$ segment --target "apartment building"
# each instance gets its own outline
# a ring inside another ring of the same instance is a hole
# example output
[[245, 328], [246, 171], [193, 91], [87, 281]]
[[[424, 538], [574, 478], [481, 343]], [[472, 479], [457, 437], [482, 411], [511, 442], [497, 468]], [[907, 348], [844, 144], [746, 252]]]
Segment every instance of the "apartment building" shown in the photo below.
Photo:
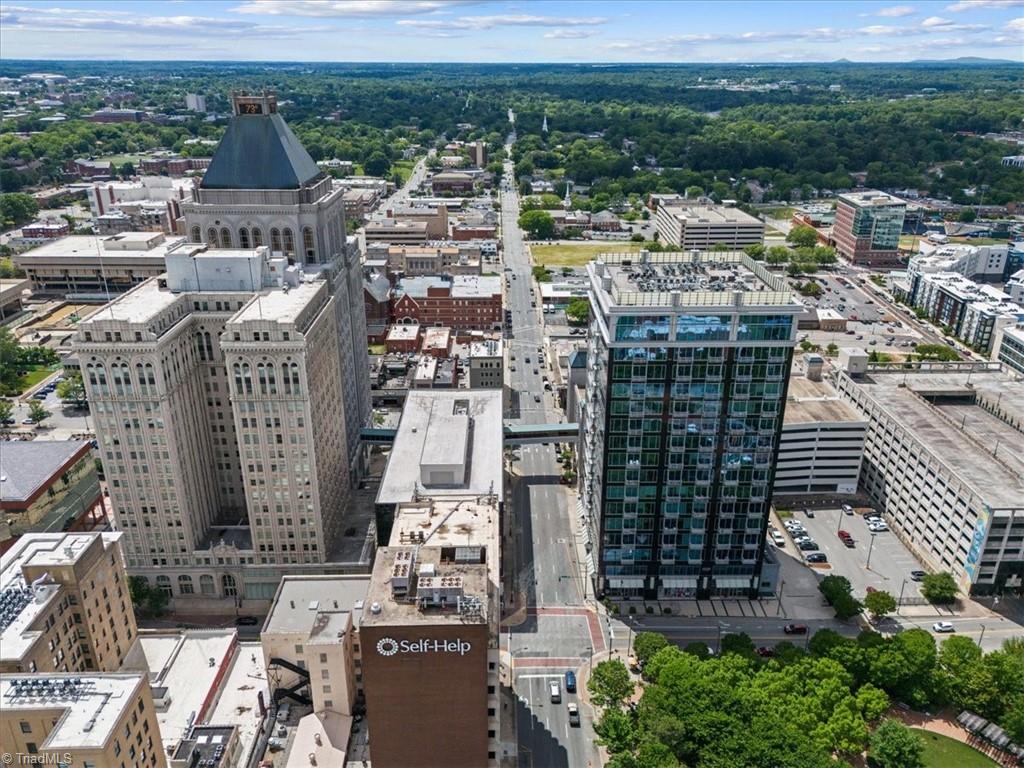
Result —
[[680, 201], [676, 203], [659, 205], [655, 217], [655, 221], [660, 240], [665, 246], [687, 251], [694, 250], [708, 250], [715, 245], [723, 245], [739, 250], [749, 245], [763, 243], [765, 223], [735, 207], [690, 204]]
[[587, 353], [588, 375], [581, 439], [581, 497], [589, 542], [593, 542], [598, 594], [660, 598], [756, 595], [773, 589], [774, 569], [766, 564], [764, 543], [798, 315], [803, 307], [788, 290], [786, 282], [740, 252], [704, 253], [605, 254], [587, 266], [592, 312]]
[[773, 494], [777, 497], [811, 494], [824, 495], [856, 494], [864, 451], [867, 420], [818, 375], [811, 372], [808, 376], [793, 374], [790, 378], [775, 475]]
[[1024, 572], [1024, 440], [1019, 426], [1024, 422], [1024, 383], [1012, 380], [996, 363], [963, 363], [884, 364], [868, 364], [840, 372], [836, 383], [839, 394], [869, 418], [860, 484], [900, 538], [933, 569], [951, 571], [965, 593], [985, 595], [1022, 587]]
[[899, 266], [899, 240], [907, 207], [905, 201], [873, 189], [842, 194], [838, 197], [832, 235], [838, 253], [853, 264], [882, 268]]
[[23, 226], [21, 230], [20, 242], [32, 245], [37, 245], [69, 235], [72, 227], [66, 219], [49, 219], [47, 220], [39, 220]]
[[400, 280], [394, 288], [391, 313], [393, 322], [416, 322], [424, 326], [440, 326], [460, 330], [500, 330], [502, 326], [502, 293], [501, 278], [497, 276], [456, 275], [415, 277]]
[[167, 236], [159, 232], [129, 232], [111, 236], [71, 235], [14, 256], [15, 265], [26, 273], [34, 293], [88, 301], [106, 300], [164, 272], [166, 251], [182, 242], [184, 238]]
[[996, 334], [993, 344], [993, 358], [1001, 362], [1019, 376], [1024, 376], [1024, 325], [1002, 327]]
[[359, 631], [370, 580], [368, 575], [326, 576], [286, 576], [281, 582], [262, 630], [260, 638], [273, 700], [280, 705], [293, 701], [312, 705], [314, 713], [329, 711], [350, 717], [357, 700], [362, 694], [361, 653]]
[[1001, 328], [1013, 326], [1024, 320], [1024, 307], [1013, 301], [1009, 295], [992, 285], [979, 284], [957, 273], [940, 272], [936, 273], [919, 273], [913, 277], [910, 287], [909, 300], [912, 306], [924, 310], [930, 320], [950, 329], [951, 334], [980, 352], [987, 353], [992, 350], [995, 334]]
[[125, 575], [120, 533], [30, 533], [21, 537], [0, 558], [0, 672], [21, 673], [84, 672], [90, 670], [112, 672], [119, 669], [138, 632]]
[[[167, 234], [177, 233], [178, 223], [182, 216], [181, 204], [193, 199], [193, 179], [175, 179], [159, 175], [152, 175], [129, 181], [113, 181], [95, 184], [86, 190], [92, 217], [98, 226], [115, 227], [117, 219], [126, 219], [128, 223], [127, 229], [139, 231], [161, 231]], [[113, 234], [106, 231], [99, 234]]]
[[161, 743], [152, 693], [145, 675], [137, 673], [96, 675], [39, 674], [28, 677], [8, 674], [0, 675], [0, 740], [5, 754], [25, 764], [46, 764], [93, 768], [166, 768], [167, 763]]
[[919, 245], [919, 253], [911, 257], [907, 266], [907, 276], [912, 282], [917, 275], [933, 273], [957, 273], [969, 279], [984, 282], [1002, 281], [1006, 266], [1009, 248], [1007, 244], [977, 246], [967, 245], [933, 244], [922, 240]]
[[264, 247], [248, 250], [222, 250], [185, 242], [167, 254], [167, 274], [138, 286], [80, 324], [75, 343], [92, 411], [115, 519], [124, 533], [127, 567], [176, 598], [272, 599], [283, 570], [320, 572], [341, 530], [351, 487], [346, 391], [358, 386], [340, 365], [336, 296], [321, 274], [307, 274]]

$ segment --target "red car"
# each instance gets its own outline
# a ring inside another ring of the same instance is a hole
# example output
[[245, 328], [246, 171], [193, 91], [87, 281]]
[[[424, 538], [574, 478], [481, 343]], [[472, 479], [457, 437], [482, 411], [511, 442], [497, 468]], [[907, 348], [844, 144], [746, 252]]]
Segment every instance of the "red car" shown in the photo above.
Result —
[[802, 635], [807, 634], [809, 628], [805, 625], [799, 624], [788, 624], [784, 626], [783, 630], [785, 634]]

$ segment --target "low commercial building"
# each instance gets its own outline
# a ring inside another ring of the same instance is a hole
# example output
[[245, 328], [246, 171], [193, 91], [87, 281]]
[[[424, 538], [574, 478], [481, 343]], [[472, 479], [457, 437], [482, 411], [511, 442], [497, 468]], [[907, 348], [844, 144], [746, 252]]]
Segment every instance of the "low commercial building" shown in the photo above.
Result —
[[445, 171], [435, 174], [430, 180], [430, 186], [433, 194], [451, 193], [456, 194], [468, 194], [473, 192], [474, 186], [474, 179], [472, 175], [466, 173], [455, 171]]
[[451, 277], [445, 276], [417, 277], [402, 279], [395, 287], [392, 302], [392, 321], [397, 322], [417, 322], [424, 326], [437, 326], [448, 327], [458, 330], [500, 330], [502, 325], [502, 295], [501, 278], [497, 276], [478, 276], [456, 275]]
[[74, 173], [83, 178], [109, 178], [115, 176], [115, 170], [112, 162], [108, 161], [98, 161], [82, 158], [73, 160], [69, 164], [69, 170]]
[[868, 190], [841, 194], [838, 198], [832, 236], [838, 253], [853, 264], [884, 268], [899, 266], [899, 238], [902, 232], [907, 205], [903, 200], [875, 190]]
[[392, 219], [383, 219], [368, 222], [363, 226], [364, 240], [367, 245], [374, 242], [413, 245], [425, 244], [428, 240], [427, 225], [424, 221], [399, 221]]
[[119, 669], [138, 633], [120, 547], [121, 533], [30, 533], [19, 538], [0, 558], [0, 672], [19, 673], [84, 672], [90, 670], [109, 672]]
[[370, 215], [380, 198], [379, 192], [374, 189], [346, 189], [343, 195], [343, 201], [346, 219], [353, 221], [363, 221]]
[[502, 388], [504, 384], [503, 345], [500, 340], [485, 340], [471, 342], [469, 346], [469, 360], [470, 388], [474, 389], [495, 388]]
[[145, 676], [136, 672], [98, 675], [0, 675], [0, 736], [5, 754], [36, 764], [75, 766], [145, 766], [149, 768], [166, 768], [167, 764], [161, 743], [152, 693]]
[[481, 275], [481, 262], [478, 248], [474, 248], [468, 243], [428, 243], [423, 245], [392, 245], [388, 247], [387, 254], [388, 270], [390, 274], [401, 274], [409, 277], [435, 275]]
[[192, 201], [194, 196], [194, 180], [185, 178], [172, 179], [167, 176], [153, 175], [130, 181], [113, 181], [103, 184], [96, 184], [88, 189], [87, 194], [91, 213], [101, 234], [121, 232], [119, 220], [128, 219], [127, 229], [138, 231], [159, 231], [169, 234], [177, 233], [183, 214], [181, 205]]
[[423, 355], [439, 359], [446, 359], [451, 355], [453, 340], [451, 328], [443, 327], [429, 327], [423, 329], [421, 351]]
[[36, 245], [69, 235], [72, 227], [66, 219], [49, 219], [36, 221], [22, 227], [20, 241], [27, 245]]
[[430, 240], [446, 240], [449, 236], [449, 225], [448, 208], [444, 205], [421, 205], [389, 209], [385, 215], [398, 221], [421, 221], [427, 225], [427, 235]]
[[817, 317], [818, 321], [817, 326], [819, 330], [829, 332], [845, 332], [847, 325], [847, 320], [845, 316], [837, 310], [829, 308], [817, 309]]
[[104, 301], [164, 272], [166, 253], [185, 241], [183, 237], [168, 237], [159, 232], [127, 232], [105, 238], [91, 235], [72, 235], [14, 256], [15, 265], [26, 272], [34, 293], [57, 295], [70, 299], [89, 301]]
[[412, 353], [418, 351], [420, 344], [420, 327], [417, 323], [393, 325], [389, 328], [386, 339], [386, 346], [388, 354]]
[[980, 352], [987, 353], [991, 351], [996, 332], [1003, 327], [1013, 326], [1024, 320], [1024, 307], [1013, 301], [1009, 295], [992, 285], [979, 284], [957, 273], [919, 273], [913, 277], [910, 287], [909, 300], [912, 306], [924, 310], [930, 320], [950, 329], [951, 334]]
[[[32, 532], [58, 532], [91, 525], [95, 519], [106, 519], [102, 495], [90, 442], [84, 441], [34, 441], [7, 441], [0, 452], [0, 508], [3, 518], [0, 522], [0, 550], [4, 547], [8, 539]], [[99, 514], [93, 514], [98, 506]]]
[[856, 493], [863, 455], [867, 421], [826, 382], [794, 374], [790, 378], [773, 489], [774, 497], [809, 494], [824, 495]]
[[31, 290], [31, 281], [23, 278], [16, 278], [12, 279], [0, 279], [0, 321], [5, 320], [23, 311], [22, 300], [25, 294]]
[[1024, 586], [1024, 439], [1019, 426], [1024, 423], [1024, 383], [1012, 379], [995, 363], [960, 363], [878, 364], [866, 363], [838, 373], [837, 392], [868, 419], [860, 486], [900, 538], [934, 570], [951, 571], [965, 593], [985, 595]]
[[695, 250], [708, 250], [719, 244], [738, 250], [750, 245], [763, 243], [765, 223], [735, 207], [680, 204], [673, 203], [658, 205], [655, 221], [661, 242], [667, 246], [685, 251]]

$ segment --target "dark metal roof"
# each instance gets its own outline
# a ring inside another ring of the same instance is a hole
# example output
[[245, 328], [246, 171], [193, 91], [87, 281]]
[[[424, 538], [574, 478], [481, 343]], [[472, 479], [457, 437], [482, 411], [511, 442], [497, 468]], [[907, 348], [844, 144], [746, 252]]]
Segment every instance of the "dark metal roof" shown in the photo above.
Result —
[[279, 114], [265, 115], [239, 115], [232, 119], [203, 177], [201, 188], [210, 189], [297, 189], [322, 175], [321, 170]]

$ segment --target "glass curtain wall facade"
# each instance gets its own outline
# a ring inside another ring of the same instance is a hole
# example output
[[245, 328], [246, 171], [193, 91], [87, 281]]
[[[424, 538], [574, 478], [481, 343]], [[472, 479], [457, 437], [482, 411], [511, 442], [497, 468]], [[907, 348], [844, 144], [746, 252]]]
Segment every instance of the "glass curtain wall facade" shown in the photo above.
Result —
[[592, 300], [586, 421], [583, 429], [584, 503], [596, 548], [597, 590], [607, 595], [667, 599], [719, 596], [756, 597], [760, 589], [766, 529], [795, 333], [795, 318], [790, 312], [766, 314], [677, 312], [650, 315], [606, 313]]

